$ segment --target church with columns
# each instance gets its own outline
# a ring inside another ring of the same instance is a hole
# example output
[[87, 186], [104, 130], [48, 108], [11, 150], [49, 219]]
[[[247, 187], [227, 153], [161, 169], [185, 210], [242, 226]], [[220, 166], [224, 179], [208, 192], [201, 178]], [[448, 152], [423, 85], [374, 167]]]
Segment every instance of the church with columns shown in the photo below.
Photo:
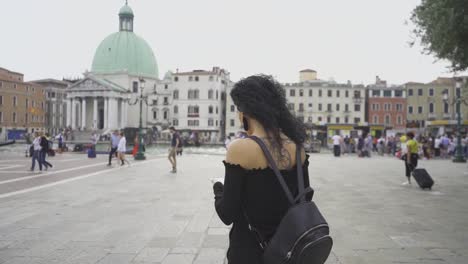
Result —
[[[106, 133], [112, 130], [128, 127], [138, 127], [139, 115], [139, 105], [132, 104], [140, 94], [142, 88], [146, 88], [143, 92], [149, 96], [149, 101], [156, 100], [156, 89], [158, 82], [158, 69], [154, 53], [146, 41], [133, 32], [133, 25], [134, 13], [127, 3], [119, 10], [119, 31], [108, 36], [99, 44], [94, 55], [91, 71], [84, 73], [84, 78], [67, 88], [67, 126], [74, 130], [91, 131], [96, 131], [100, 133]], [[143, 121], [146, 128], [147, 114], [145, 110]]]

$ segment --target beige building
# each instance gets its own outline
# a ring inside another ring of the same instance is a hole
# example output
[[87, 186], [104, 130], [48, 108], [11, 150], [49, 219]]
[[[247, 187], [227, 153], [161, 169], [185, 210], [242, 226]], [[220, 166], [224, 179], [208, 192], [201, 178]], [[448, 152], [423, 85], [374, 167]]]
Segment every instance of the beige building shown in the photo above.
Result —
[[28, 82], [24, 82], [24, 74], [18, 73], [0, 67], [0, 141], [18, 139], [23, 139], [24, 133], [31, 133], [37, 131], [44, 131], [45, 117], [45, 95], [43, 87], [37, 84]]

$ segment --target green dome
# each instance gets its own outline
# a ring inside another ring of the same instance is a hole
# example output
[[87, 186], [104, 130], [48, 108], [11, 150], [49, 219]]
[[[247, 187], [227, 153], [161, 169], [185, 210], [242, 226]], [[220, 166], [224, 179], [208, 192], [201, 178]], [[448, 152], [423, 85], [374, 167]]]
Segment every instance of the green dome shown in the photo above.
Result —
[[134, 13], [133, 15], [133, 10], [126, 4], [120, 9], [119, 14], [119, 16], [122, 15], [132, 16], [133, 18]]
[[141, 76], [145, 76], [157, 78], [158, 76], [158, 68], [154, 54], [151, 48], [144, 39], [129, 31], [119, 31], [121, 32], [114, 33], [104, 39], [98, 47], [95, 53], [92, 65], [92, 72], [99, 73], [113, 73], [123, 71], [127, 71], [129, 74]]

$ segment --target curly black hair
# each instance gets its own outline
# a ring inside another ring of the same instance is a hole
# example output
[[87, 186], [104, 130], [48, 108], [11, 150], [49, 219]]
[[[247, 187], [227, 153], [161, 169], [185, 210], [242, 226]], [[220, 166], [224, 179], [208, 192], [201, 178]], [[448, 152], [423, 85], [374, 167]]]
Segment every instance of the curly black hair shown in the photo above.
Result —
[[273, 77], [265, 75], [253, 75], [240, 80], [234, 86], [230, 94], [239, 111], [256, 120], [262, 125], [272, 140], [270, 143], [276, 150], [280, 150], [282, 145], [281, 133], [283, 133], [290, 139], [298, 145], [302, 145], [305, 140], [306, 136], [304, 123], [296, 118], [288, 109], [285, 90]]

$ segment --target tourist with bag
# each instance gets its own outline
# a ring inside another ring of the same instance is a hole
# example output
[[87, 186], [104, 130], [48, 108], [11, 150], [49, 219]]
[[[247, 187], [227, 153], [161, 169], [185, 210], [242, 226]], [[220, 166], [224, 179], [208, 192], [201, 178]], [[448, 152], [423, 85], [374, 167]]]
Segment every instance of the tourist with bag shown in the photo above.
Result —
[[331, 250], [332, 244], [327, 223], [312, 200], [313, 191], [309, 184], [308, 157], [302, 147], [306, 137], [305, 129], [303, 123], [292, 115], [288, 109], [284, 89], [271, 77], [261, 75], [249, 77], [237, 82], [230, 94], [237, 108], [240, 121], [249, 137], [231, 142], [226, 153], [224, 184], [218, 181], [213, 185], [216, 212], [224, 224], [233, 226], [229, 235], [229, 246], [227, 258], [229, 264], [261, 264], [298, 263], [321, 264], [325, 262]]

